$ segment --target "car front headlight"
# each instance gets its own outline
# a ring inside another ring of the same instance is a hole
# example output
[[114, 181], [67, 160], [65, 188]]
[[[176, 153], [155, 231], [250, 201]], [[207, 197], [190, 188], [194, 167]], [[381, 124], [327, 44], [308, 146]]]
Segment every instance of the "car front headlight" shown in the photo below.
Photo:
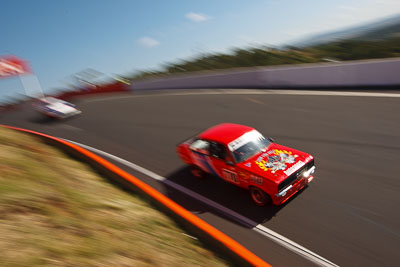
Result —
[[303, 176], [304, 178], [308, 178], [313, 172], [314, 174], [315, 168], [315, 166], [312, 167], [308, 170], [304, 172], [303, 171]]

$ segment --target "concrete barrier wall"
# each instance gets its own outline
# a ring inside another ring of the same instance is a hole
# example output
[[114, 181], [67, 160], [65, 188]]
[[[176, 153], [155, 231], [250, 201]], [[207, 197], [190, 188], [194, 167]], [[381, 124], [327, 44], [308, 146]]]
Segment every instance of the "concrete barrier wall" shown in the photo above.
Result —
[[97, 94], [110, 93], [122, 92], [126, 91], [130, 91], [129, 85], [119, 82], [120, 81], [116, 81], [114, 82], [98, 86], [86, 88], [83, 88], [79, 90], [70, 91], [66, 92], [63, 92], [54, 96], [57, 98], [68, 100], [75, 97], [89, 95]]
[[133, 81], [131, 88], [135, 90], [195, 88], [268, 88], [323, 87], [354, 87], [377, 86], [400, 86], [400, 58], [393, 59], [352, 61], [333, 63], [307, 64], [252, 68], [220, 71], [216, 72], [200, 72], [187, 75], [182, 74], [136, 81]]
[[133, 81], [131, 87], [134, 90], [157, 89], [182, 88], [222, 88], [233, 87], [231, 88], [239, 87], [243, 88], [250, 87], [254, 87], [254, 84], [261, 85], [261, 80], [258, 84], [257, 81], [260, 77], [257, 70], [252, 69], [245, 71], [225, 71], [209, 73], [205, 74], [203, 73], [191, 75], [173, 75], [163, 78], [148, 79], [141, 81]]

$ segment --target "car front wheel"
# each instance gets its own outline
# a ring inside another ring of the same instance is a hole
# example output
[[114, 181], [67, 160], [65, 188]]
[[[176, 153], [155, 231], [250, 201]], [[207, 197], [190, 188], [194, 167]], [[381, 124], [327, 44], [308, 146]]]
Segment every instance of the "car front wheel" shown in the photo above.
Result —
[[264, 206], [271, 203], [271, 199], [269, 195], [267, 194], [261, 189], [257, 187], [252, 186], [251, 188], [250, 186], [250, 193], [252, 198], [256, 205], [260, 206]]

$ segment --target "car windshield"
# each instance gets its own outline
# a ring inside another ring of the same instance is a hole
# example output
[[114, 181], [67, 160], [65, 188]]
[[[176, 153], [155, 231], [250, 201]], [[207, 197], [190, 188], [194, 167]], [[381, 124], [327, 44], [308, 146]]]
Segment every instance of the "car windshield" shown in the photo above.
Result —
[[236, 162], [239, 163], [244, 161], [258, 153], [270, 145], [270, 141], [263, 136], [258, 132], [258, 131], [254, 130], [241, 136], [228, 144], [228, 146], [232, 153]]

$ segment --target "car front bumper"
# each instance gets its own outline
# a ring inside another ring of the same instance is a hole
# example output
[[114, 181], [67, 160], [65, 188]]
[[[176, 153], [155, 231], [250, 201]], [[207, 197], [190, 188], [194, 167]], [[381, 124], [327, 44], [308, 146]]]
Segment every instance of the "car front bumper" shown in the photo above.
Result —
[[296, 181], [280, 192], [276, 194], [273, 198], [273, 204], [276, 205], [281, 205], [303, 188], [314, 179], [314, 176], [312, 175], [315, 171], [315, 166], [314, 166], [308, 170], [302, 178]]

